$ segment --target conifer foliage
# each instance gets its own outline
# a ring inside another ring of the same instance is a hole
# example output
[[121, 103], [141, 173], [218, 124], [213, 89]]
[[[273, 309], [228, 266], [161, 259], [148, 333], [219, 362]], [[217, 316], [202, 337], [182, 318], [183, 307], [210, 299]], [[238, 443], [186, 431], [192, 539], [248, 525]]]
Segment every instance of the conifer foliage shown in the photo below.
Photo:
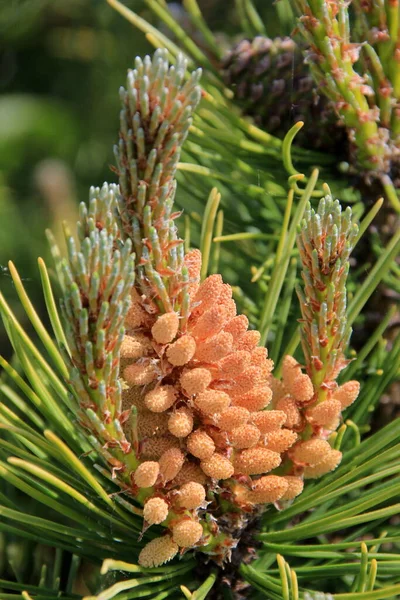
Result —
[[[41, 258], [39, 268], [52, 333], [39, 319], [13, 263], [9, 267], [18, 295], [35, 333], [25, 331], [2, 295], [0, 312], [15, 355], [10, 363], [1, 357], [0, 472], [7, 488], [0, 489], [0, 530], [5, 539], [12, 536], [54, 549], [56, 559], [37, 582], [0, 580], [4, 598], [53, 598], [100, 600], [141, 598], [316, 600], [391, 600], [400, 595], [398, 537], [393, 519], [398, 511], [400, 429], [398, 419], [372, 434], [369, 422], [381, 396], [399, 378], [400, 340], [387, 340], [383, 335], [397, 308], [391, 309], [358, 355], [351, 347], [352, 324], [362, 322], [362, 309], [382, 279], [389, 286], [398, 270], [394, 261], [400, 250], [400, 234], [395, 232], [365, 278], [352, 268], [352, 253], [382, 204], [381, 200], [367, 213], [362, 201], [346, 207], [310, 167], [319, 156], [329, 180], [334, 179], [330, 159], [291, 145], [302, 124], [296, 124], [279, 139], [255, 101], [235, 104], [233, 76], [245, 78], [240, 93], [265, 94], [267, 85], [253, 82], [254, 75], [266, 76], [272, 59], [297, 50], [292, 41], [271, 43], [251, 0], [236, 3], [250, 43], [242, 41], [224, 60], [195, 0], [184, 2], [185, 10], [203, 36], [204, 54], [172, 19], [165, 3], [147, 0], [147, 4], [170, 29], [183, 48], [115, 0], [109, 2], [146, 33], [156, 49], [152, 57], [137, 58], [121, 91], [120, 133], [114, 151], [117, 183], [90, 188], [88, 204], [81, 203], [76, 232], [65, 228], [66, 256], [48, 233], [54, 265], [49, 271]], [[312, 73], [329, 77], [331, 49], [321, 27], [344, 35], [347, 75], [362, 86], [356, 93], [367, 94], [366, 83], [351, 74], [356, 53], [348, 38], [347, 3], [330, 1], [321, 16], [322, 3], [297, 1], [301, 31], [320, 58]], [[364, 174], [376, 169], [395, 208], [397, 196], [387, 155], [371, 161], [370, 136], [362, 150], [359, 136], [367, 130], [354, 118], [356, 107], [339, 104], [328, 79], [329, 99], [323, 104], [353, 132], [358, 155], [352, 166]], [[219, 175], [223, 195], [213, 188], [201, 217], [187, 192], [214, 186]], [[256, 187], [252, 178], [261, 155], [280, 167]], [[382, 8], [393, 38], [394, 4]], [[376, 10], [354, 2], [358, 15], [376, 16]], [[349, 182], [332, 182], [345, 197]], [[385, 126], [395, 128], [395, 107]], [[292, 160], [307, 168], [307, 175], [297, 171]], [[369, 59], [377, 70], [376, 58], [368, 49]], [[259, 51], [262, 63], [251, 62]], [[77, 591], [84, 580], [85, 592]]]

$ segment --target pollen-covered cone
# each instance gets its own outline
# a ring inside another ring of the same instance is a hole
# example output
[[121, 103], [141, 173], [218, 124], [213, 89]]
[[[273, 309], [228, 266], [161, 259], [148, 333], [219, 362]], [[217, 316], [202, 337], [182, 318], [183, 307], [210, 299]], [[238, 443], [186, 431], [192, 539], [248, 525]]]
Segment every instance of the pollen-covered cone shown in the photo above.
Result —
[[283, 428], [278, 432], [269, 432], [269, 421], [258, 420], [258, 426], [266, 431], [268, 439], [267, 448], [279, 452], [285, 452], [285, 475], [317, 478], [335, 469], [341, 461], [341, 451], [332, 447], [333, 433], [339, 425], [342, 411], [355, 401], [360, 389], [358, 381], [349, 381], [340, 386], [335, 380], [348, 363], [345, 354], [350, 332], [346, 322], [346, 279], [349, 267], [349, 255], [356, 241], [358, 227], [352, 221], [350, 207], [343, 211], [338, 201], [328, 195], [321, 199], [317, 211], [307, 204], [298, 232], [297, 243], [302, 265], [302, 275], [304, 286], [297, 289], [302, 314], [301, 325], [301, 339], [304, 358], [304, 369], [293, 356], [285, 356], [282, 362], [282, 379], [278, 380], [271, 376], [269, 383], [273, 393], [272, 405], [276, 412], [284, 415]]
[[[341, 461], [341, 452], [332, 448], [328, 440], [330, 434], [336, 430], [340, 422], [341, 412], [356, 399], [361, 385], [356, 381], [350, 381], [339, 387], [333, 382], [323, 388], [324, 393], [319, 397], [309, 375], [303, 372], [300, 364], [291, 356], [285, 356], [282, 365], [282, 379], [278, 380], [271, 375], [269, 382], [273, 396], [271, 404], [274, 410], [264, 411], [254, 421], [261, 432], [267, 434], [266, 448], [282, 453], [286, 452], [285, 463], [291, 490], [298, 490], [302, 490], [301, 478], [317, 478], [335, 469]], [[282, 496], [281, 501], [294, 497], [290, 491]]]
[[[283, 476], [275, 475], [268, 480], [268, 493], [255, 493], [258, 478], [268, 475], [281, 464], [281, 455], [296, 442], [297, 434], [284, 427], [285, 412], [266, 410], [273, 395], [268, 383], [273, 366], [265, 348], [258, 347], [259, 333], [248, 329], [247, 317], [237, 315], [231, 287], [223, 282], [220, 275], [212, 275], [199, 284], [201, 256], [195, 249], [185, 256], [184, 262], [189, 271], [188, 292], [190, 305], [184, 325], [179, 310], [150, 315], [143, 313], [139, 295], [133, 297], [132, 319], [128, 313], [123, 376], [126, 383], [124, 394], [124, 409], [134, 409], [135, 420], [126, 423], [126, 434], [137, 449], [140, 465], [133, 477], [134, 493], [145, 499], [145, 517], [147, 526], [159, 523], [169, 529], [172, 542], [162, 542], [169, 548], [174, 541], [181, 548], [198, 547], [222, 560], [235, 543], [230, 534], [228, 509], [234, 514], [245, 504], [248, 512], [260, 511], [260, 505], [296, 495], [302, 487], [301, 481], [290, 486]], [[207, 506], [207, 513], [217, 519], [212, 533], [203, 512]], [[213, 542], [216, 530], [224, 539], [217, 548]], [[146, 551], [140, 560], [147, 565], [149, 561]], [[223, 495], [224, 503], [219, 503], [219, 494]]]

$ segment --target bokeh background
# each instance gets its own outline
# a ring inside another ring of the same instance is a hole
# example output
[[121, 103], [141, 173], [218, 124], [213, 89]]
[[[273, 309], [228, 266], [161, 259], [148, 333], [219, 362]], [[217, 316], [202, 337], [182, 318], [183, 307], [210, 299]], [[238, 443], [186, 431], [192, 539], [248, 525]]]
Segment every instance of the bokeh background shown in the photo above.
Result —
[[[37, 267], [37, 255], [50, 261], [44, 230], [50, 227], [62, 245], [62, 221], [74, 221], [79, 200], [86, 200], [90, 185], [100, 185], [105, 181], [115, 181], [115, 175], [109, 170], [113, 160], [112, 147], [117, 134], [119, 106], [118, 89], [124, 80], [127, 68], [131, 66], [135, 55], [153, 51], [144, 35], [136, 30], [109, 6], [105, 0], [0, 0], [0, 288], [21, 319], [25, 318], [19, 306], [6, 265], [11, 258], [15, 262], [28, 293], [45, 320]], [[199, 6], [213, 30], [220, 33], [221, 44], [227, 44], [240, 29], [233, 0], [199, 0]], [[260, 0], [256, 3], [268, 26], [270, 35], [276, 35], [277, 18], [273, 3]], [[127, 0], [126, 5], [158, 27], [165, 27], [157, 22], [143, 0]], [[177, 19], [185, 25], [185, 14], [179, 2], [170, 2]], [[0, 338], [3, 353], [8, 353], [4, 347], [7, 343], [3, 329]], [[288, 34], [293, 23], [288, 22], [287, 29]]]
[[[115, 178], [108, 168], [112, 161], [112, 146], [118, 126], [118, 88], [134, 55], [149, 50], [146, 40], [118, 15], [102, 0], [13, 0], [1, 3], [0, 17], [0, 267], [1, 290], [13, 305], [15, 298], [12, 283], [7, 270], [7, 263], [10, 258], [16, 263], [28, 292], [37, 307], [42, 306], [36, 263], [38, 255], [49, 257], [44, 229], [50, 227], [60, 240], [63, 220], [74, 221], [78, 201], [86, 200], [89, 186]], [[135, 9], [142, 10], [141, 2], [133, 2]]]

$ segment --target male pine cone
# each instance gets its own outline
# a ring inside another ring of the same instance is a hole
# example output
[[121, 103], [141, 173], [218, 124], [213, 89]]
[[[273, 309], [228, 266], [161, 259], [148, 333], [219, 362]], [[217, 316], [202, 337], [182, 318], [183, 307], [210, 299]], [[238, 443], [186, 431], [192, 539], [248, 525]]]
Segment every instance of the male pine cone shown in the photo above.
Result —
[[[248, 328], [247, 317], [237, 314], [231, 288], [217, 273], [201, 281], [201, 251], [185, 251], [174, 221], [180, 215], [174, 212], [175, 174], [180, 152], [201, 94], [198, 71], [185, 81], [186, 63], [181, 57], [170, 67], [165, 51], [157, 50], [153, 59], [135, 60], [135, 69], [128, 72], [127, 88], [120, 90], [122, 108], [120, 138], [116, 153], [120, 188], [105, 185], [102, 190], [92, 190], [89, 209], [81, 208], [79, 248], [69, 239], [69, 264], [63, 265], [68, 288], [64, 310], [70, 347], [74, 349], [71, 382], [79, 407], [80, 421], [110, 469], [114, 482], [143, 506], [144, 528], [161, 525], [165, 533], [144, 546], [138, 560], [142, 567], [159, 566], [188, 549], [198, 549], [220, 562], [229, 557], [246, 525], [268, 504], [293, 500], [303, 490], [303, 476], [317, 477], [337, 466], [341, 455], [324, 439], [318, 439], [322, 431], [325, 437], [337, 426], [343, 402], [334, 403], [335, 414], [311, 407], [318, 391], [294, 359], [286, 356], [282, 382], [272, 377], [273, 364], [265, 348], [258, 346], [261, 334]], [[315, 439], [301, 438], [309, 422]], [[135, 248], [135, 268], [131, 252]]]

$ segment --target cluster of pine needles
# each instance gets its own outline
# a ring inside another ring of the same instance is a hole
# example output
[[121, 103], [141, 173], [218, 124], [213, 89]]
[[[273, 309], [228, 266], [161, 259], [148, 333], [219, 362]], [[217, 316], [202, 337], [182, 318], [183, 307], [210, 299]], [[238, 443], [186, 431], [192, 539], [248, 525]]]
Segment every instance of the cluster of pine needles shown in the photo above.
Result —
[[[237, 34], [232, 41], [210, 30], [196, 0], [184, 0], [179, 19], [163, 0], [145, 0], [149, 22], [116, 0], [107, 1], [155, 47], [155, 57], [137, 58], [121, 91], [120, 129], [113, 170], [120, 183], [91, 188], [88, 205], [82, 202], [78, 224], [65, 224], [66, 252], [61, 251], [48, 231], [50, 258], [37, 263], [50, 327], [42, 322], [13, 263], [7, 267], [30, 326], [23, 328], [6, 299], [0, 294], [0, 312], [13, 352], [11, 360], [0, 357], [0, 533], [3, 550], [0, 598], [6, 600], [111, 600], [148, 599], [394, 600], [399, 597], [400, 421], [394, 416], [381, 424], [381, 398], [395, 403], [400, 373], [400, 338], [397, 334], [400, 243], [398, 181], [400, 103], [398, 48], [399, 3], [281, 0], [275, 8], [278, 21], [295, 27], [294, 38], [269, 40], [263, 18], [251, 0], [236, 0]], [[299, 112], [281, 110], [288, 84], [298, 100]]]

